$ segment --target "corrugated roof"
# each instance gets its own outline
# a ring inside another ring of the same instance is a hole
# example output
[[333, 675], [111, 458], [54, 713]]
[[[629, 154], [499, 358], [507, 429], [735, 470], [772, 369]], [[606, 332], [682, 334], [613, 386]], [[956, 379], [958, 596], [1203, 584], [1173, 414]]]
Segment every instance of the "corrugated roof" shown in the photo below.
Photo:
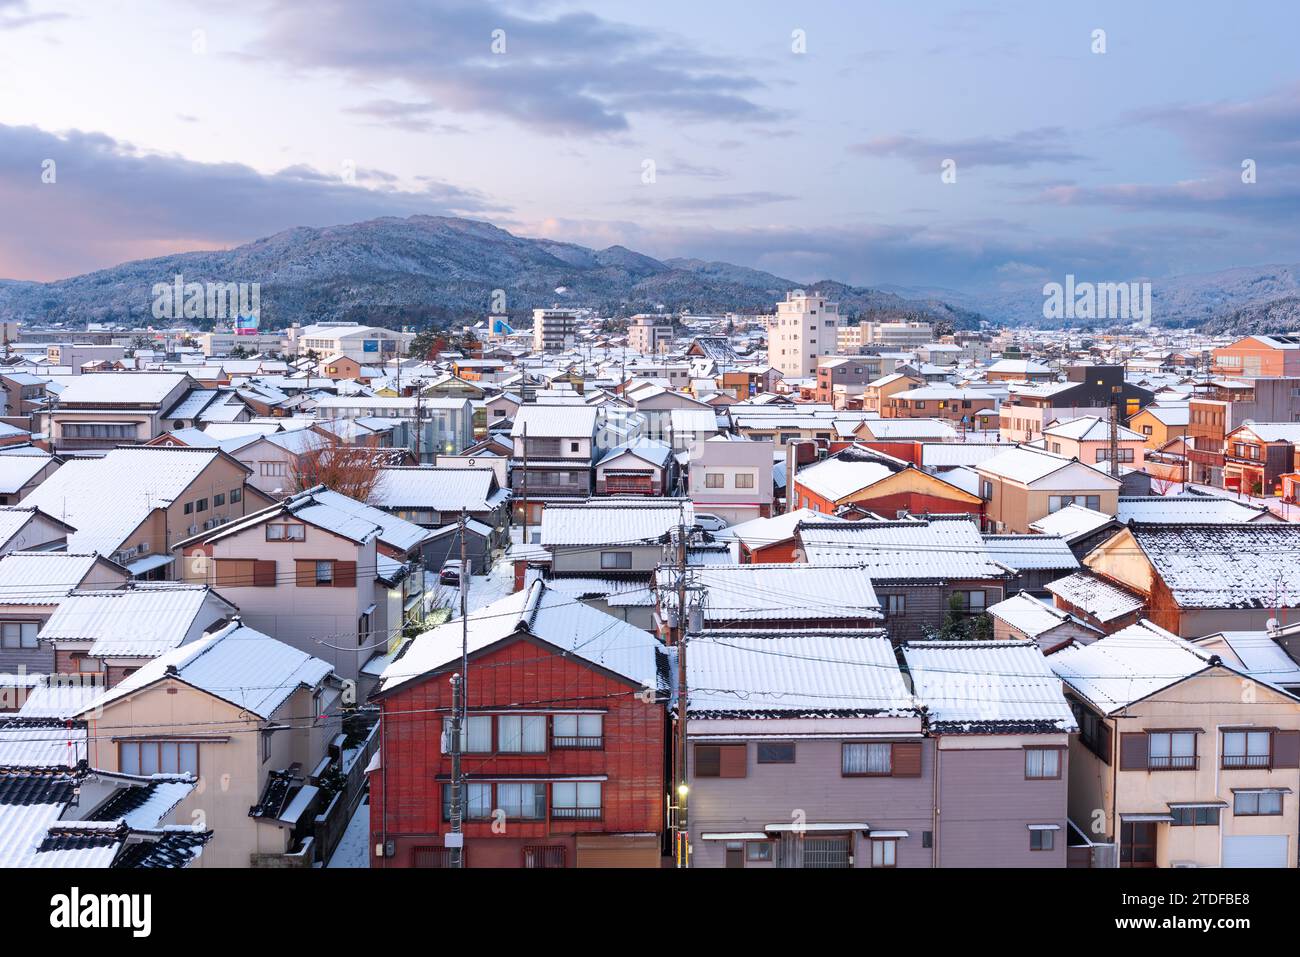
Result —
[[1250, 522], [1270, 514], [1268, 509], [1225, 498], [1195, 494], [1183, 494], [1167, 496], [1121, 496], [1118, 500], [1117, 519], [1126, 524], [1131, 520], [1151, 524], [1217, 524]]
[[1078, 731], [1077, 724], [1062, 693], [1060, 679], [1054, 675], [1038, 646], [1032, 641], [1003, 641], [988, 642], [942, 641], [909, 643], [902, 646], [917, 699], [929, 709], [930, 729], [940, 733], [985, 733], [1001, 729], [1021, 733]]
[[53, 460], [53, 456], [43, 452], [39, 454], [21, 455], [0, 455], [0, 494], [12, 495], [16, 494]]
[[1104, 714], [1110, 714], [1209, 667], [1210, 654], [1145, 620], [1085, 646], [1072, 646], [1057, 652], [1047, 658], [1048, 666], [1074, 691]]
[[[690, 579], [705, 592], [704, 617], [707, 628], [725, 628], [735, 623], [757, 621], [875, 620], [881, 618], [880, 605], [867, 572], [861, 567], [788, 564], [751, 564], [747, 565], [704, 565], [693, 568]], [[675, 570], [662, 568], [656, 577], [661, 604], [668, 608], [675, 608], [677, 595], [673, 588]]]
[[708, 633], [689, 639], [687, 657], [687, 714], [695, 719], [734, 716], [757, 717], [815, 717], [823, 715], [914, 715], [918, 713], [898, 666], [891, 642], [877, 632], [854, 634], [823, 633], [767, 635]]
[[1046, 590], [1103, 623], [1119, 619], [1144, 607], [1145, 602], [1142, 598], [1086, 572], [1079, 572], [1049, 583], [1045, 586]]
[[914, 520], [891, 522], [854, 522], [831, 526], [804, 526], [799, 530], [805, 558], [810, 565], [859, 565], [873, 581], [945, 579], [1005, 579], [1012, 571], [992, 557], [975, 522], [963, 520]]
[[208, 586], [170, 583], [152, 585], [141, 583], [128, 589], [76, 592], [62, 602], [41, 630], [41, 639], [55, 641], [93, 641], [89, 654], [94, 657], [154, 657], [182, 644], [206, 606], [215, 608], [210, 621], [200, 623], [200, 627], [215, 623], [222, 615], [236, 613], [236, 607], [218, 596]]
[[189, 377], [184, 373], [118, 372], [114, 373], [94, 373], [75, 376], [59, 396], [59, 408], [67, 408], [74, 405], [127, 404], [156, 405], [162, 402], [168, 394]]
[[1052, 535], [1023, 535], [984, 535], [987, 552], [997, 561], [1019, 571], [1036, 570], [1076, 570], [1081, 566], [1065, 539]]
[[492, 492], [495, 474], [491, 468], [443, 468], [431, 466], [393, 467], [380, 469], [378, 481], [371, 495], [371, 502], [382, 508], [416, 508], [431, 509], [441, 512], [457, 512], [463, 507], [471, 512], [487, 511], [499, 504], [500, 491]]
[[546, 547], [650, 543], [656, 541], [679, 524], [694, 525], [693, 503], [684, 499], [600, 498], [578, 503], [560, 503], [548, 505], [542, 514], [540, 544]]
[[93, 553], [59, 552], [13, 552], [0, 557], [0, 604], [57, 604], [86, 577], [99, 557]]
[[598, 412], [595, 407], [560, 405], [525, 405], [516, 410], [511, 431], [511, 436], [523, 436], [526, 431], [529, 438], [582, 438], [594, 436]]

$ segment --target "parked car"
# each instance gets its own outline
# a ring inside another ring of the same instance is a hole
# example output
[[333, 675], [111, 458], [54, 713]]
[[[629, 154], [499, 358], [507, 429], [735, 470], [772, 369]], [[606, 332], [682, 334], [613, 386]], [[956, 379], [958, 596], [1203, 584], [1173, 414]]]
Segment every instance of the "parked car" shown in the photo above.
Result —
[[695, 513], [695, 524], [706, 531], [711, 532], [718, 532], [728, 528], [730, 524], [714, 514], [708, 513]]
[[439, 573], [439, 582], [444, 585], [459, 586], [463, 576], [468, 577], [471, 573], [471, 567], [469, 561], [450, 560], [444, 563]]

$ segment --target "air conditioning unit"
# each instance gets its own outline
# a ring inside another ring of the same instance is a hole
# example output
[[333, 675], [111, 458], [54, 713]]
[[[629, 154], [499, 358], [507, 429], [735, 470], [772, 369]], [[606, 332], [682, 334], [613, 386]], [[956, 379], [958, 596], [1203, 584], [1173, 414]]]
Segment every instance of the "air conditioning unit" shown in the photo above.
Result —
[[197, 534], [198, 530], [198, 526], [193, 524], [188, 527], [187, 531], [187, 535], [191, 536]]

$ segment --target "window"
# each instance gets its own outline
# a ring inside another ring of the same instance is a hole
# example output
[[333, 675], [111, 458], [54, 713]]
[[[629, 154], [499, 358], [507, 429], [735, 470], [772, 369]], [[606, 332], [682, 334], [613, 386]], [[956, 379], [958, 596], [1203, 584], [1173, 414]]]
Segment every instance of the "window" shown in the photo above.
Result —
[[587, 820], [599, 820], [602, 815], [602, 782], [553, 782], [552, 787], [552, 818]]
[[1049, 829], [1030, 829], [1030, 851], [1051, 851], [1054, 847], [1054, 831]]
[[546, 749], [547, 718], [543, 715], [502, 715], [497, 718], [498, 750], [503, 753], [544, 753]]
[[287, 464], [283, 462], [260, 462], [260, 475], [264, 477], [283, 477], [287, 476]]
[[[492, 749], [492, 734], [493, 720], [491, 716], [477, 715], [469, 715], [461, 732], [461, 745], [462, 753], [490, 753]], [[451, 717], [443, 717], [443, 738], [445, 746], [450, 744], [451, 739], [452, 721]]]
[[1041, 748], [1026, 748], [1025, 753], [1025, 779], [1059, 779], [1061, 775], [1060, 751], [1055, 749]]
[[122, 773], [137, 775], [149, 775], [163, 773], [189, 773], [197, 776], [199, 772], [198, 742], [156, 740], [158, 741], [119, 741], [119, 768]]
[[906, 611], [906, 596], [902, 594], [889, 594], [880, 596], [884, 601], [884, 605], [886, 617], [894, 618], [905, 615]]
[[977, 614], [983, 612], [986, 606], [986, 593], [982, 590], [977, 590], [973, 591], [964, 591], [956, 593], [961, 597], [962, 606], [964, 611], [969, 614]]
[[271, 757], [271, 750], [272, 732], [269, 730], [263, 730], [260, 734], [261, 760], [265, 764]]
[[212, 503], [214, 509], [223, 506], [225, 503], [225, 494], [217, 494], [213, 496]]
[[319, 560], [314, 562], [315, 570], [315, 574], [314, 578], [316, 586], [332, 586], [334, 581], [334, 562], [331, 560]]
[[186, 502], [183, 507], [183, 513], [188, 515], [193, 513], [194, 502]]
[[757, 763], [762, 764], [795, 764], [795, 744], [791, 742], [783, 743], [758, 743], [757, 748]]
[[896, 855], [897, 841], [893, 839], [871, 839], [871, 864], [872, 868], [896, 867]]
[[521, 820], [542, 820], [545, 816], [545, 785], [540, 782], [514, 782], [496, 784], [497, 808], [504, 812], [507, 818]]
[[889, 775], [892, 770], [892, 745], [887, 743], [855, 743], [842, 745], [842, 775]]
[[371, 614], [367, 612], [358, 617], [358, 647], [363, 646], [369, 638], [371, 633]]
[[601, 552], [601, 568], [611, 570], [632, 568], [632, 553], [630, 552]]
[[1233, 814], [1237, 816], [1277, 816], [1282, 814], [1282, 791], [1241, 791], [1234, 794]]
[[579, 453], [579, 444], [576, 440], [570, 443], [570, 453]]
[[[1120, 448], [1118, 451], [1118, 460], [1121, 462], [1134, 462], [1134, 450], [1130, 448]], [[1109, 460], [1109, 448], [1099, 448], [1095, 450], [1095, 462], [1103, 462]]]
[[0, 647], [7, 649], [18, 649], [22, 648], [31, 649], [39, 647], [37, 636], [40, 628], [36, 622], [3, 622], [0, 626]]
[[196, 503], [196, 512], [202, 512], [208, 509], [208, 498], [198, 499]]
[[695, 745], [695, 777], [742, 778], [746, 776], [747, 753], [747, 745]]
[[993, 483], [989, 480], [982, 480], [981, 485], [981, 497], [986, 501], [990, 501], [993, 497]]
[[1049, 511], [1054, 512], [1072, 504], [1082, 505], [1096, 511], [1101, 511], [1099, 495], [1063, 495], [1061, 496], [1049, 496]]
[[552, 748], [565, 749], [599, 748], [603, 747], [603, 714], [557, 714], [552, 717]]
[[1190, 769], [1196, 768], [1196, 736], [1194, 732], [1152, 732], [1147, 735], [1148, 749], [1148, 768], [1154, 770]]
[[1272, 733], [1268, 731], [1225, 731], [1223, 735], [1223, 750], [1222, 767], [1226, 769], [1257, 768], [1267, 768], [1271, 766], [1271, 749]]
[[757, 862], [764, 863], [773, 861], [773, 844], [769, 841], [750, 841], [745, 844], [745, 861], [750, 862]]
[[705, 474], [705, 488], [725, 488], [725, 473], [710, 472]]
[[741, 488], [750, 489], [754, 488], [754, 476], [750, 473], [737, 473], [735, 476], [735, 488]]
[[230, 490], [229, 496], [229, 500], [232, 504], [240, 502], [242, 499], [242, 489], [238, 488]]
[[300, 524], [267, 524], [266, 529], [266, 540], [270, 542], [293, 541], [305, 541], [305, 526]]
[[[465, 805], [462, 817], [466, 820], [485, 820], [492, 817], [492, 787], [491, 783], [475, 782], [468, 782], [462, 794]], [[442, 797], [442, 821], [450, 821], [452, 800], [451, 784], [443, 784], [441, 789]]]
[[1171, 811], [1172, 821], [1170, 826], [1218, 826], [1220, 817], [1220, 808], [1216, 806], [1172, 806]]

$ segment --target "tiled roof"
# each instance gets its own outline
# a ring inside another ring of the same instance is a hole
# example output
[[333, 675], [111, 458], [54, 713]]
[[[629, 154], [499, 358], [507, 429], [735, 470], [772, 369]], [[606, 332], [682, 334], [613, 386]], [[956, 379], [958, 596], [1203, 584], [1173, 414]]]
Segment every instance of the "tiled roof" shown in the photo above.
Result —
[[1049, 666], [1074, 692], [1107, 715], [1210, 667], [1211, 655], [1145, 620], [1088, 645], [1068, 647], [1046, 658]]
[[1079, 572], [1047, 584], [1045, 589], [1104, 624], [1133, 613], [1143, 608], [1145, 604], [1144, 599], [1086, 572]]
[[[881, 619], [880, 605], [868, 573], [863, 568], [848, 565], [834, 566], [817, 566], [802, 564], [750, 564], [746, 565], [707, 565], [694, 568], [691, 576], [693, 583], [705, 590], [704, 613], [705, 627], [710, 629], [734, 627], [746, 622], [783, 621], [813, 622], [834, 620], [859, 621]], [[668, 608], [675, 607], [677, 595], [672, 586], [675, 573], [669, 568], [658, 572], [657, 582], [661, 603]]]
[[967, 579], [1003, 579], [1011, 576], [1012, 570], [992, 556], [977, 526], [963, 517], [953, 520], [915, 520], [876, 522], [850, 522], [839, 525], [802, 526], [800, 536], [806, 560], [812, 566], [857, 565], [875, 582], [888, 581]]
[[1160, 525], [1134, 523], [1129, 526], [1132, 536], [1182, 608], [1300, 608], [1300, 525], [1288, 523], [1261, 523], [1218, 525]]

